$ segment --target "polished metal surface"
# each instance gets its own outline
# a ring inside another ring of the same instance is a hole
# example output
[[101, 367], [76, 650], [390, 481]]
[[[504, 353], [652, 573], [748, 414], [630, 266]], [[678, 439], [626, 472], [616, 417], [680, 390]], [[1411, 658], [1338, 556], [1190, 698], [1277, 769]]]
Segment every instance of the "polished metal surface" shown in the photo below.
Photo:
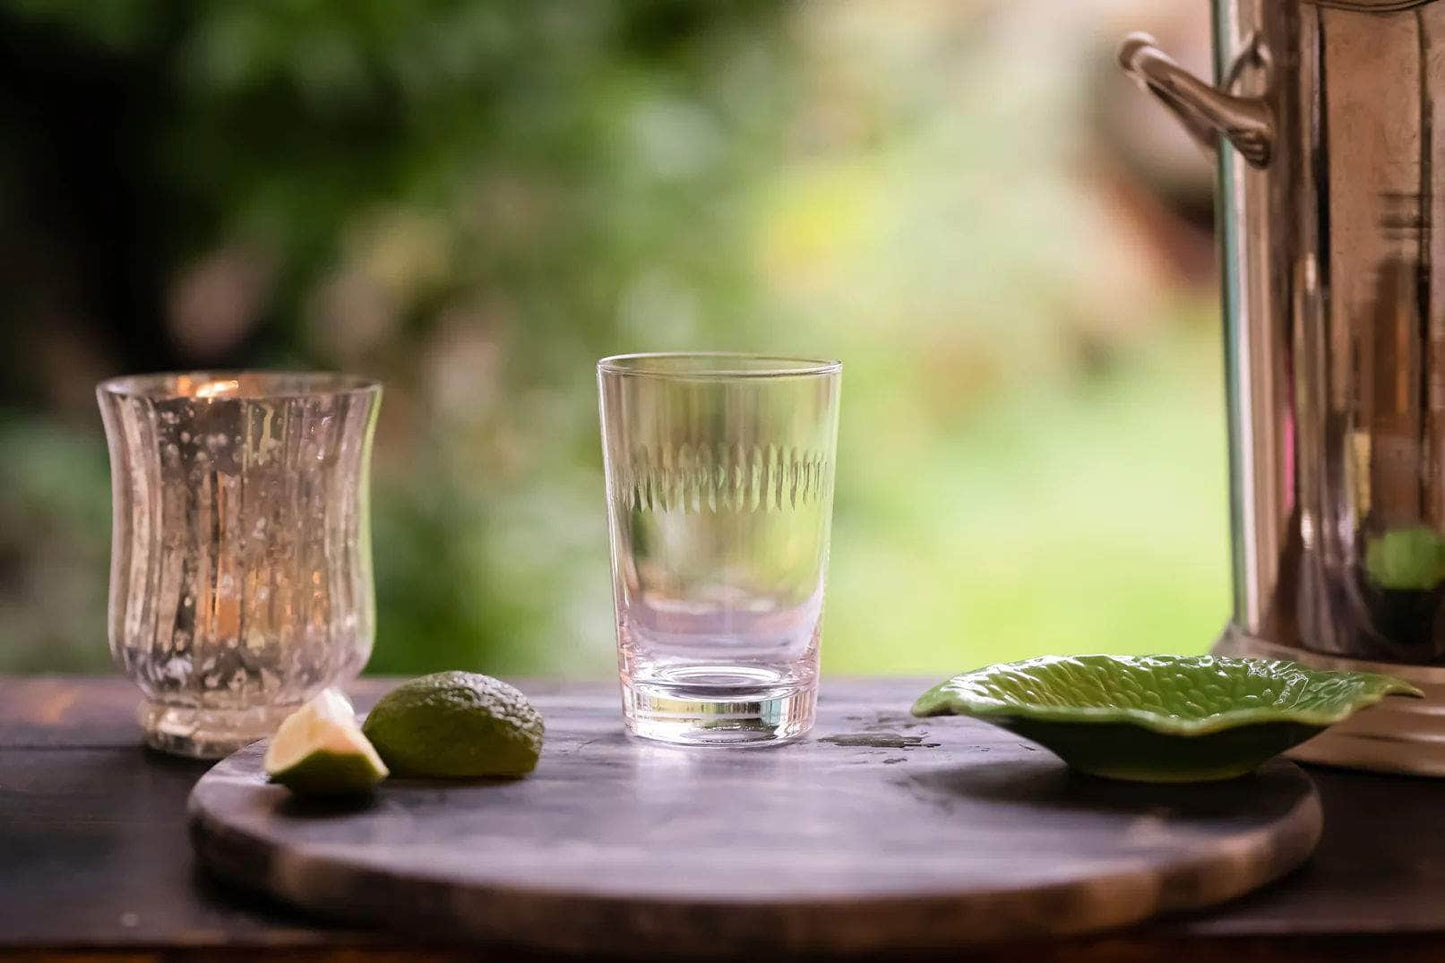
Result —
[[1219, 155], [1235, 511], [1237, 626], [1252, 636], [1321, 653], [1392, 663], [1445, 664], [1445, 561], [1445, 464], [1445, 286], [1437, 282], [1445, 260], [1435, 191], [1439, 92], [1445, 93], [1445, 4], [1220, 0], [1216, 18], [1217, 72], [1225, 91], [1192, 80], [1142, 36], [1129, 37], [1120, 53], [1126, 67], [1195, 128], [1224, 134]]
[[1128, 37], [1119, 54], [1125, 68], [1185, 121], [1190, 131], [1218, 147], [1220, 229], [1230, 414], [1235, 616], [1222, 648], [1238, 652], [1243, 638], [1319, 663], [1341, 658], [1400, 666], [1445, 666], [1445, 277], [1445, 190], [1434, 189], [1445, 167], [1445, 3], [1433, 0], [1215, 0], [1216, 87], [1191, 78], [1142, 36]]
[[[1150, 35], [1136, 32], [1125, 39], [1119, 50], [1118, 59], [1125, 71], [1135, 76], [1171, 110], [1196, 139], [1211, 147], [1218, 136], [1223, 136], [1254, 166], [1264, 166], [1269, 160], [1274, 134], [1268, 105], [1260, 98], [1234, 96], [1199, 79], [1159, 49]], [[1259, 49], [1252, 49], [1249, 56], [1261, 66], [1267, 66]]]

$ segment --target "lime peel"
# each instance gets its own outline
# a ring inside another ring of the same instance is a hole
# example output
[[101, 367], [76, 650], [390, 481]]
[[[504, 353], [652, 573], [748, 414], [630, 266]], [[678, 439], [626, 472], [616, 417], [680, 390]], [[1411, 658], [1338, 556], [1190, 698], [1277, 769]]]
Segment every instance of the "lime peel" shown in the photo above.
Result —
[[543, 718], [522, 692], [503, 682], [477, 673], [454, 671], [425, 676], [400, 685], [381, 699], [368, 715], [363, 731], [396, 775], [441, 778], [521, 777], [534, 770], [540, 755], [544, 732]]

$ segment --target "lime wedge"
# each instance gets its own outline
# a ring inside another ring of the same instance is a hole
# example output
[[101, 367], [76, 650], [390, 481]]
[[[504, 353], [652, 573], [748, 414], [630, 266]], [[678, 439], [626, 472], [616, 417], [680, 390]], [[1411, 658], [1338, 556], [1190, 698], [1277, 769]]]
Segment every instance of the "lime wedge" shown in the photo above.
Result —
[[388, 775], [388, 769], [358, 726], [353, 708], [345, 696], [328, 688], [285, 719], [272, 739], [264, 758], [264, 768], [272, 782], [280, 783], [299, 795], [348, 795], [366, 792]]
[[519, 690], [487, 675], [454, 671], [422, 677], [400, 685], [380, 700], [368, 716], [363, 730], [384, 760], [398, 775], [447, 778], [519, 777], [531, 772], [536, 766], [542, 746], [544, 727], [542, 716]]

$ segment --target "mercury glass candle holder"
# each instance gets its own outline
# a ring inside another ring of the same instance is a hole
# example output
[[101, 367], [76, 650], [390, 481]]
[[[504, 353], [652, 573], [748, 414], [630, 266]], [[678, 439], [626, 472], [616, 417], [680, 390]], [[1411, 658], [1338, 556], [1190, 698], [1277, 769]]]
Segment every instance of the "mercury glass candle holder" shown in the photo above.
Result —
[[375, 633], [368, 486], [370, 452], [382, 387], [374, 381], [338, 374], [236, 372], [144, 375], [104, 381], [96, 390], [109, 444], [113, 495], [113, 536], [108, 629], [112, 656], [145, 695], [138, 715], [148, 744], [163, 751], [194, 757], [218, 757], [272, 732], [283, 718], [320, 689], [355, 679], [368, 659]]

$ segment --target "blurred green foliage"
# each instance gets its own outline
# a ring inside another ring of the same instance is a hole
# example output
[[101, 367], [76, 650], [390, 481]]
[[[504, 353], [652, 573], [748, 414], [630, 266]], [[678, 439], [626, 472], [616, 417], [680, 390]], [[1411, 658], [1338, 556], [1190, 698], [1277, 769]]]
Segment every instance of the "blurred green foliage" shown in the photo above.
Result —
[[[1076, 17], [1045, 3], [824, 4], [440, 0], [270, 3], [0, 0], [2, 14], [55, 57], [102, 63], [125, 87], [110, 158], [139, 198], [131, 286], [157, 294], [104, 317], [58, 324], [30, 298], [11, 297], [20, 331], [47, 344], [36, 364], [17, 354], [0, 435], [0, 668], [31, 670], [102, 667], [108, 490], [99, 425], [75, 386], [128, 365], [327, 366], [378, 375], [387, 385], [375, 465], [374, 512], [379, 633], [371, 670], [604, 673], [612, 660], [611, 609], [591, 361], [621, 350], [771, 350], [843, 357], [846, 368], [825, 665], [832, 672], [938, 672], [1044, 651], [1201, 651], [1225, 617], [1226, 555], [1221, 389], [1208, 283], [1181, 293], [1078, 165], [1089, 136], [1080, 85], [1094, 54]], [[1014, 56], [1022, 33], [1043, 38], [1037, 59]]]

